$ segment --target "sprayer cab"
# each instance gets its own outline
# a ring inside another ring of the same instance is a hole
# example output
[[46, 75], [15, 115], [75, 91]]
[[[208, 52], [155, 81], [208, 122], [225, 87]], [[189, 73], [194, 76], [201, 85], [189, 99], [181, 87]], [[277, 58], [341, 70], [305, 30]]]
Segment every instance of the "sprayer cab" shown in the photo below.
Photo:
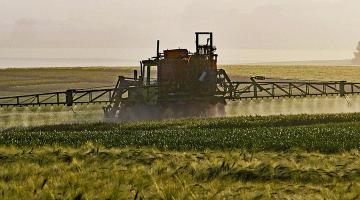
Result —
[[191, 53], [188, 49], [175, 49], [165, 50], [162, 52], [159, 51], [159, 40], [157, 43], [157, 52], [156, 56], [150, 59], [141, 61], [141, 65], [140, 72], [141, 70], [142, 83], [145, 85], [158, 85], [165, 86], [160, 88], [159, 95], [160, 98], [167, 98], [171, 93], [171, 96], [182, 95], [196, 96], [213, 95], [215, 91], [216, 87], [217, 63], [217, 54], [214, 53], [216, 49], [213, 45], [213, 34], [210, 32], [196, 32], [196, 49], [195, 53]]
[[[206, 115], [210, 112], [214, 112], [214, 105], [226, 103], [223, 95], [218, 95], [217, 84], [218, 86], [217, 54], [215, 54], [216, 48], [213, 44], [213, 34], [210, 32], [195, 32], [195, 38], [196, 50], [192, 52], [185, 48], [169, 49], [160, 52], [160, 43], [158, 39], [157, 43], [156, 56], [148, 59], [140, 61], [140, 76], [138, 76], [138, 72], [134, 70], [134, 80], [123, 79], [118, 81], [114, 94], [111, 101], [111, 105], [105, 108], [105, 116], [114, 117], [118, 117], [126, 120], [130, 118], [143, 118], [150, 119], [168, 117], [182, 117]], [[144, 118], [144, 113], [150, 113], [152, 114]], [[218, 113], [223, 113], [223, 106], [220, 112], [216, 111]], [[137, 116], [133, 117], [129, 116], [130, 113]]]

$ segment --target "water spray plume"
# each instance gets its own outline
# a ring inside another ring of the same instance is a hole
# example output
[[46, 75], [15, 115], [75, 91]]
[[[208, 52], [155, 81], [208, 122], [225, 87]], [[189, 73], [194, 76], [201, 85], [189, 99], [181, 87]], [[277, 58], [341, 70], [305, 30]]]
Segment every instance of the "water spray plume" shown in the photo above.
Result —
[[288, 99], [274, 99], [264, 100], [256, 102], [253, 100], [246, 100], [242, 102], [238, 103], [230, 103], [226, 106], [227, 116], [238, 116], [259, 115], [264, 116], [268, 115], [291, 114], [314, 114], [337, 113], [347, 113], [360, 112], [360, 108], [353, 106], [353, 103], [349, 106], [349, 102], [355, 102], [360, 100], [358, 97], [348, 97], [347, 99], [340, 97], [316, 97], [314, 98], [300, 98], [296, 99], [292, 98]]

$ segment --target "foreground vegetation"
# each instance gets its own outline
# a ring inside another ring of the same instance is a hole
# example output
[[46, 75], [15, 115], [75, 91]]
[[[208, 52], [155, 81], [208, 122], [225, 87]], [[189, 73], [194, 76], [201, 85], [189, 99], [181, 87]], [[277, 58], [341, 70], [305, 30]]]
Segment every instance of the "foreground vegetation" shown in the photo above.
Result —
[[4, 147], [0, 148], [0, 199], [7, 199], [358, 199], [360, 191], [360, 158], [360, 154], [357, 150], [335, 154], [329, 154], [310, 153], [302, 151], [294, 151], [282, 153], [261, 152], [255, 153], [244, 150], [222, 151], [162, 151], [151, 148], [134, 149], [136, 148], [108, 149], [89, 143], [76, 149], [56, 146], [37, 148], [26, 148]]
[[360, 122], [360, 113], [353, 114], [313, 115], [217, 118], [211, 119], [192, 119], [146, 122], [138, 122], [115, 124], [102, 123], [61, 125], [53, 125], [23, 128], [11, 128], [0, 131], [0, 199], [276, 199], [280, 198], [291, 199], [358, 199], [360, 191]]

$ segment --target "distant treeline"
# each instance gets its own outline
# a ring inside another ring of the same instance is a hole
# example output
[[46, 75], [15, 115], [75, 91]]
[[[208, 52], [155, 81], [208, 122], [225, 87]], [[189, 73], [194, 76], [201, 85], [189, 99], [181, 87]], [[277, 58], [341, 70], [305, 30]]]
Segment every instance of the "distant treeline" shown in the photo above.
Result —
[[360, 40], [358, 44], [358, 45], [356, 50], [358, 51], [354, 53], [354, 57], [353, 62], [355, 64], [360, 64]]

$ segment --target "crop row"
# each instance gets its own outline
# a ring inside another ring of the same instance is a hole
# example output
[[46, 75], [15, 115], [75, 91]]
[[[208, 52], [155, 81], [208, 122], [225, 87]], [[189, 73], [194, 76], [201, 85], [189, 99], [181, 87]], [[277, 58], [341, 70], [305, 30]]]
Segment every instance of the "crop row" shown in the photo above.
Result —
[[309, 115], [287, 116], [253, 117], [240, 117], [215, 119], [179, 120], [156, 122], [150, 122], [115, 124], [102, 123], [88, 124], [46, 126], [23, 129], [10, 129], [0, 132], [0, 145], [29, 146], [41, 146], [54, 145], [78, 147], [88, 142], [108, 147], [155, 147], [161, 149], [186, 150], [221, 149], [248, 149], [256, 151], [270, 150], [275, 151], [285, 151], [291, 149], [302, 149], [310, 151], [333, 152], [355, 149], [360, 149], [360, 114], [344, 114], [340, 115]]

